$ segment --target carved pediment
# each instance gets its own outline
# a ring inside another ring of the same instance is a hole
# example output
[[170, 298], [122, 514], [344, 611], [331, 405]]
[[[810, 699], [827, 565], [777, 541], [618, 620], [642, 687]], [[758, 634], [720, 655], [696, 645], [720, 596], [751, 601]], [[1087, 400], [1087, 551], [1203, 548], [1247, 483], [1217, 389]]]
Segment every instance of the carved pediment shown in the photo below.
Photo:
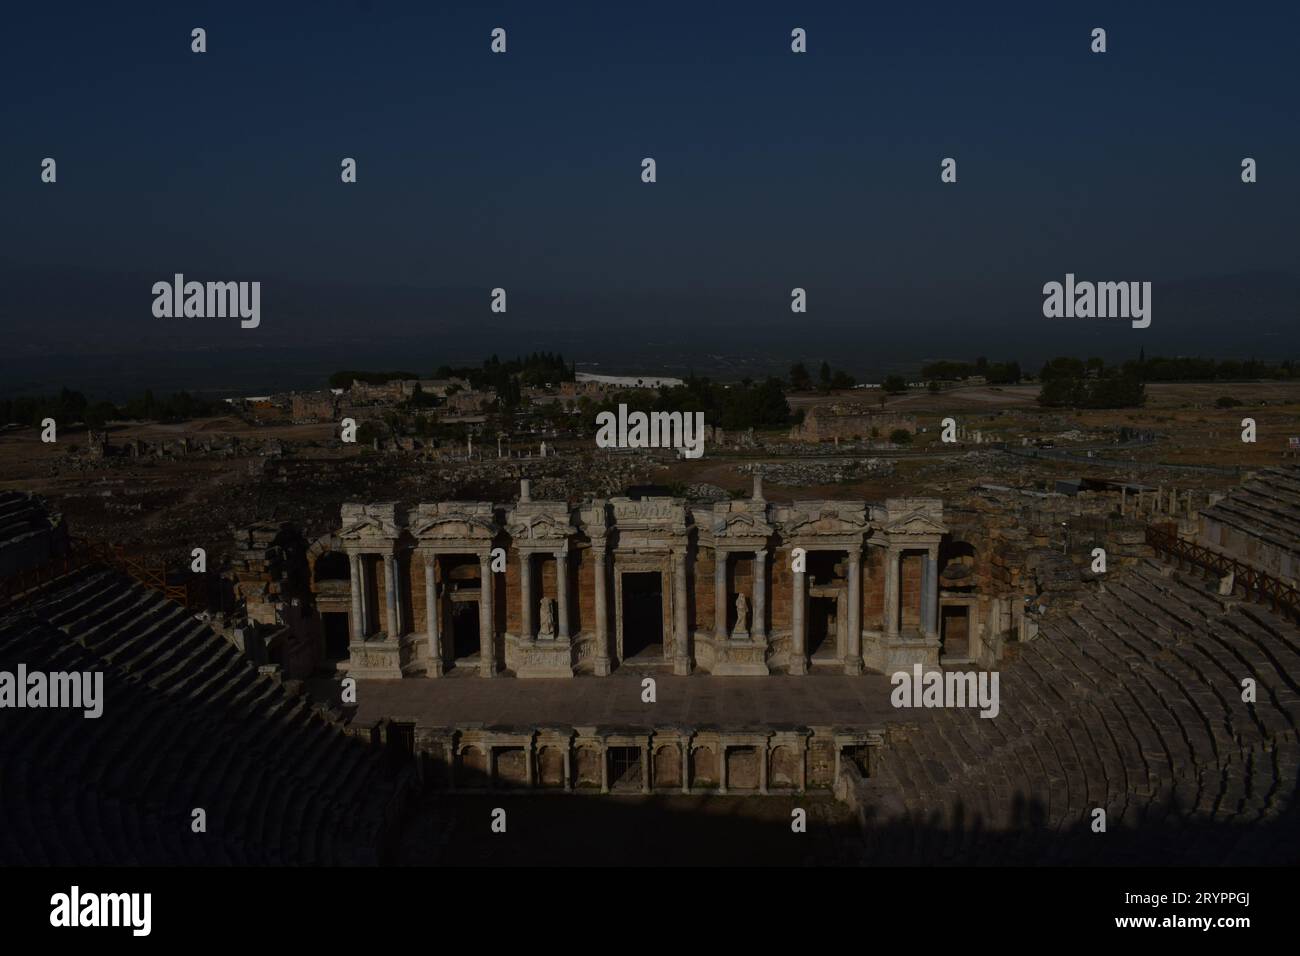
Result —
[[489, 540], [495, 537], [498, 529], [490, 519], [480, 515], [450, 515], [421, 516], [413, 524], [411, 530], [416, 537], [422, 539], [480, 539]]
[[732, 512], [714, 516], [713, 532], [716, 537], [769, 537], [775, 529], [761, 515], [744, 512]]
[[790, 518], [785, 525], [786, 534], [804, 536], [833, 536], [854, 535], [863, 533], [868, 525], [865, 513], [854, 511], [848, 513], [829, 507], [823, 507], [819, 511], [798, 513]]
[[394, 539], [400, 536], [403, 530], [397, 520], [396, 510], [391, 507], [371, 508], [366, 506], [344, 505], [341, 517], [342, 526], [337, 536], [343, 541], [380, 538]]
[[567, 515], [561, 516], [546, 514], [536, 514], [534, 515], [516, 515], [509, 526], [509, 532], [515, 539], [544, 540], [561, 540], [569, 538], [575, 530], [569, 521]]
[[947, 530], [943, 524], [931, 515], [920, 511], [914, 511], [888, 524], [884, 530], [891, 535], [943, 535]]

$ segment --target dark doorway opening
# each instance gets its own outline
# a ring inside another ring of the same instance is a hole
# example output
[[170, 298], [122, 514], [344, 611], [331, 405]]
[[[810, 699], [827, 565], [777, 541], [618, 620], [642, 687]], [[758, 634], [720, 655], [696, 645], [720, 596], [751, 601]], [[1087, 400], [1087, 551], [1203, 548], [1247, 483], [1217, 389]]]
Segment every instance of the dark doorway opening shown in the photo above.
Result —
[[324, 657], [327, 662], [337, 661], [347, 658], [349, 654], [349, 627], [348, 614], [344, 612], [323, 612], [321, 616], [324, 641]]
[[842, 748], [841, 755], [842, 760], [851, 761], [858, 769], [863, 777], [871, 776], [870, 769], [872, 763], [870, 753], [871, 748], [867, 745], [849, 745]]
[[807, 650], [810, 657], [832, 658], [836, 655], [837, 599], [828, 597], [814, 597], [809, 599], [809, 616], [807, 632]]
[[970, 654], [969, 608], [965, 606], [946, 606], [941, 608], [941, 639], [944, 657], [956, 659], [968, 658]]
[[641, 747], [610, 747], [608, 752], [610, 763], [610, 789], [633, 789], [640, 790], [642, 786], [641, 761]]
[[346, 553], [337, 551], [329, 551], [317, 558], [314, 568], [314, 579], [317, 583], [328, 580], [350, 581], [350, 563]]
[[663, 607], [662, 578], [659, 572], [624, 573], [622, 588], [623, 638], [623, 661], [637, 658], [662, 661], [663, 657]]
[[478, 601], [454, 601], [452, 605], [452, 631], [453, 657], [457, 660], [479, 657], [480, 651], [479, 610]]
[[823, 586], [830, 585], [845, 579], [844, 568], [845, 559], [842, 553], [831, 551], [809, 551], [806, 556], [806, 566], [809, 579], [809, 586]]
[[394, 770], [399, 770], [413, 759], [415, 751], [415, 724], [407, 722], [394, 722], [389, 724], [387, 735], [387, 754], [390, 767]]

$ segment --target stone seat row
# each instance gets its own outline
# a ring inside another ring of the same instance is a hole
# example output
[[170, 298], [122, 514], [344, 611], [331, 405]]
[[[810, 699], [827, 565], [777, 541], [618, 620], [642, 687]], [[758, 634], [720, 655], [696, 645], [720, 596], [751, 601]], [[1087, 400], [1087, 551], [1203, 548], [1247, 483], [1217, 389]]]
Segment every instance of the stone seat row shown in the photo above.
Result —
[[[1001, 713], [989, 720], [968, 709], [934, 709], [890, 728], [878, 772], [901, 798], [904, 812], [876, 820], [868, 854], [880, 862], [896, 856], [944, 861], [1016, 862], [1152, 861], [1215, 862], [1286, 858], [1300, 848], [1295, 808], [1300, 630], [1256, 607], [1223, 602], [1154, 561], [1106, 582], [1102, 592], [1069, 613], [1044, 622], [1042, 630], [1000, 674]], [[1108, 837], [1093, 833], [1090, 825], [1094, 809], [1106, 810]], [[1256, 703], [1242, 701], [1242, 678], [1256, 681]]]
[[[0, 711], [0, 779], [6, 781], [0, 799], [9, 824], [0, 838], [2, 859], [41, 864], [200, 863], [333, 863], [373, 861], [395, 785], [380, 755], [260, 674], [228, 643], [161, 596], [111, 571], [84, 571], [0, 618], [0, 666], [12, 670], [21, 661], [31, 670], [104, 673], [104, 716], [86, 720], [79, 711], [25, 709]], [[207, 812], [207, 833], [191, 832], [191, 810], [199, 806]]]

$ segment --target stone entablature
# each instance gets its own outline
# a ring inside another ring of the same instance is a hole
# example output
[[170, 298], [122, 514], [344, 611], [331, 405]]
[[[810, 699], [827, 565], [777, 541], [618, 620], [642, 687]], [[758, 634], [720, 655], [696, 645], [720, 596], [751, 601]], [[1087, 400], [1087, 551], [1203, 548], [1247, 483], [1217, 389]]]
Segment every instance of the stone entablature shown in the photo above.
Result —
[[[338, 539], [351, 560], [353, 673], [365, 677], [438, 676], [458, 660], [478, 667], [483, 677], [509, 671], [520, 677], [568, 677], [585, 670], [604, 677], [636, 652], [624, 623], [624, 576], [636, 575], [637, 641], [644, 642], [644, 615], [657, 614], [662, 658], [638, 658], [640, 664], [669, 666], [681, 676], [701, 667], [714, 674], [764, 675], [776, 670], [798, 675], [829, 664], [849, 674], [939, 663], [938, 554], [947, 531], [941, 500], [899, 497], [882, 503], [807, 499], [780, 506], [766, 502], [758, 480], [752, 498], [697, 505], [671, 497], [597, 499], [575, 506], [563, 501], [533, 501], [526, 479], [513, 506], [481, 502], [422, 503], [407, 511], [394, 503], [344, 505]], [[467, 601], [477, 602], [478, 653], [463, 650], [474, 631], [465, 614]], [[382, 574], [383, 615], [377, 606]], [[807, 563], [816, 561], [816, 581]]]

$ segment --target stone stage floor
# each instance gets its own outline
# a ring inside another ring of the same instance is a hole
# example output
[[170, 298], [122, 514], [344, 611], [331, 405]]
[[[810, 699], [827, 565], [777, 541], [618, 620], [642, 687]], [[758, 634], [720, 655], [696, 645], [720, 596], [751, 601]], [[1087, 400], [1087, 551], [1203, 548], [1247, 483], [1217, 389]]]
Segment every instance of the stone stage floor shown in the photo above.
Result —
[[571, 679], [455, 678], [358, 681], [354, 726], [370, 726], [383, 717], [414, 721], [421, 727], [446, 727], [480, 723], [486, 726], [562, 725], [581, 726], [600, 725], [718, 727], [735, 731], [749, 727], [826, 725], [857, 729], [880, 729], [888, 721], [923, 719], [924, 709], [895, 710], [888, 701], [892, 687], [886, 674], [852, 676], [813, 673], [806, 676], [715, 677], [704, 674], [681, 677], [656, 673], [656, 703], [642, 703], [642, 674], [612, 675], [608, 677], [579, 676]]

